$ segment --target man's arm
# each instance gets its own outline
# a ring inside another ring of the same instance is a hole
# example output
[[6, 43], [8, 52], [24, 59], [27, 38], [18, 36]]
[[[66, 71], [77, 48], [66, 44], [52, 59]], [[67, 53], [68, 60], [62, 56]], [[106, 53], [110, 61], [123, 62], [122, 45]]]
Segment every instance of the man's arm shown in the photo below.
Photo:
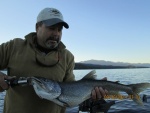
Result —
[[[8, 65], [9, 60], [11, 53], [12, 49], [11, 44], [12, 46], [12, 41], [6, 43], [4, 43], [0, 45], [0, 70], [6, 69]], [[8, 84], [4, 81], [6, 80], [9, 80], [13, 77], [10, 77], [0, 71], [0, 92], [5, 90], [9, 88]]]
[[0, 71], [0, 92], [4, 91], [5, 90], [9, 89], [9, 86], [5, 80], [10, 80], [15, 78], [16, 77], [12, 77], [8, 76]]
[[12, 48], [13, 50], [12, 45], [13, 45], [13, 41], [9, 41], [11, 42], [4, 43], [0, 45], [0, 70], [6, 69], [9, 61], [10, 55], [11, 57]]

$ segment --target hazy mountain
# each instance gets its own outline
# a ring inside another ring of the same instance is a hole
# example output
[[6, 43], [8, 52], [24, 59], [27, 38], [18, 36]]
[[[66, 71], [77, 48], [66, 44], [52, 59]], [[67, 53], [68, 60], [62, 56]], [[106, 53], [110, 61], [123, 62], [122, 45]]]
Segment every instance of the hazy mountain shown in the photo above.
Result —
[[118, 66], [130, 66], [143, 67], [150, 67], [150, 63], [134, 63], [120, 62], [116, 62], [101, 60], [89, 60], [85, 61], [82, 61], [78, 63], [91, 64], [101, 65], [105, 65]]

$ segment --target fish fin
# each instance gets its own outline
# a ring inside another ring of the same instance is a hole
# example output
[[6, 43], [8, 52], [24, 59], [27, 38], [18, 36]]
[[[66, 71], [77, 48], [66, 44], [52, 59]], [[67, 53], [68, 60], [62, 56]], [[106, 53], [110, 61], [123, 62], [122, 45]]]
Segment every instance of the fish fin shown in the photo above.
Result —
[[114, 82], [119, 83], [121, 81], [116, 81]]
[[145, 106], [143, 104], [143, 102], [140, 97], [137, 93], [133, 93], [130, 98], [139, 105], [141, 106]]
[[139, 95], [137, 94], [139, 93], [145, 90], [145, 89], [150, 87], [150, 83], [139, 83], [137, 84], [130, 84], [129, 86], [132, 90], [132, 92], [127, 92], [128, 94], [134, 102], [135, 102], [139, 105], [143, 106], [143, 103]]
[[131, 87], [133, 92], [138, 93], [142, 92], [143, 91], [148, 88], [150, 88], [150, 83], [139, 83], [137, 84], [130, 84], [129, 87]]
[[137, 94], [139, 93], [136, 93], [132, 91], [133, 92], [128, 93], [127, 91], [128, 95], [128, 98], [131, 99], [136, 103], [141, 106], [143, 106], [143, 103], [139, 95]]
[[51, 101], [63, 107], [67, 107], [68, 105], [67, 104], [60, 101], [56, 98], [57, 99], [52, 99]]
[[91, 79], [95, 80], [97, 76], [96, 74], [95, 76], [96, 71], [94, 70], [92, 70], [92, 71], [85, 75], [81, 80], [87, 79]]

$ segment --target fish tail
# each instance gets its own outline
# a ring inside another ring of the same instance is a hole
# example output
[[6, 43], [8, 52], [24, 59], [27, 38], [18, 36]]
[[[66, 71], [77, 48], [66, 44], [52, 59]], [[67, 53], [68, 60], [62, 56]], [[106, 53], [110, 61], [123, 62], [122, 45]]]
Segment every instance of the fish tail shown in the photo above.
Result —
[[150, 83], [140, 83], [136, 84], [132, 84], [128, 86], [133, 90], [130, 92], [128, 92], [128, 94], [133, 101], [135, 102], [139, 105], [143, 106], [143, 103], [139, 95], [139, 93], [143, 91], [147, 88], [150, 88]]

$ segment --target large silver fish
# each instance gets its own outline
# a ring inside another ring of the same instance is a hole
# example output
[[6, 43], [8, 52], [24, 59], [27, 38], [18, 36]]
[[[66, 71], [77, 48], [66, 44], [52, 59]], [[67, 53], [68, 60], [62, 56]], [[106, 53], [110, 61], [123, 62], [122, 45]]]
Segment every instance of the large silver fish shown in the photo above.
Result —
[[79, 81], [67, 82], [58, 82], [42, 78], [38, 78], [34, 77], [31, 78], [31, 84], [32, 84], [35, 91], [38, 96], [44, 99], [50, 100], [59, 105], [62, 106], [70, 107], [77, 106], [84, 101], [90, 98], [91, 96], [91, 92], [93, 89], [93, 88], [97, 86], [102, 87], [106, 89], [111, 93], [112, 92], [116, 94], [114, 95], [120, 95], [119, 92], [119, 91], [124, 92], [131, 96], [132, 94], [132, 99], [139, 105], [143, 105], [143, 103], [141, 99], [137, 97], [139, 97], [138, 93], [139, 93], [147, 88], [149, 88], [150, 87], [150, 83], [142, 83], [126, 85], [121, 84], [117, 82], [113, 82], [104, 80], [96, 80], [94, 75], [96, 71], [92, 71], [89, 73]]

